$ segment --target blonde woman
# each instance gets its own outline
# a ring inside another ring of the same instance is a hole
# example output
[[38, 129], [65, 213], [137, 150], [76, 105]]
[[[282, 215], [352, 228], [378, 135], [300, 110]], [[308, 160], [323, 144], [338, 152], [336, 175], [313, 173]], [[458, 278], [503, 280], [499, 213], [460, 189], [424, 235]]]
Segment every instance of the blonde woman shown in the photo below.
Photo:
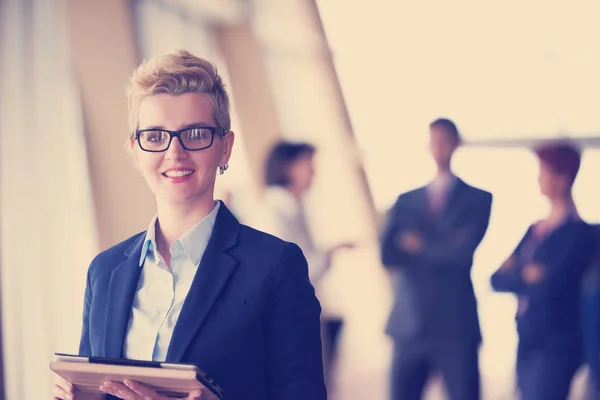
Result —
[[[228, 95], [214, 65], [183, 50], [146, 61], [134, 72], [129, 93], [130, 131], [128, 146], [142, 175], [156, 198], [157, 214], [152, 218], [148, 229], [99, 254], [89, 266], [80, 349], [80, 355], [188, 363], [197, 364], [222, 387], [228, 400], [326, 399], [321, 356], [320, 306], [308, 277], [307, 263], [299, 247], [240, 224], [223, 203], [214, 199], [215, 175], [226, 172], [234, 140], [231, 130]], [[133, 400], [166, 399], [141, 384], [126, 380], [122, 382], [106, 382], [99, 388], [111, 398]], [[60, 381], [55, 388], [55, 399], [85, 399], [70, 384]], [[201, 392], [192, 392], [187, 399], [201, 398]], [[128, 199], [127, 204], [135, 207], [135, 199]]]

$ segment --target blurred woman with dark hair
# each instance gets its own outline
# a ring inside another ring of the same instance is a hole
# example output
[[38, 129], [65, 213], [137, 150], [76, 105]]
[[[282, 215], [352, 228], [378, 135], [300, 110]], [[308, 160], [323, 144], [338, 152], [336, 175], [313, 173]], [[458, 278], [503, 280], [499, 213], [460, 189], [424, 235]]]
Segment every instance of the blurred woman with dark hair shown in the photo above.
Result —
[[263, 206], [268, 211], [267, 215], [262, 215], [265, 219], [262, 224], [266, 225], [265, 230], [285, 240], [299, 245], [308, 261], [309, 267], [309, 276], [314, 286], [318, 283], [330, 267], [333, 255], [341, 249], [353, 247], [345, 242], [327, 249], [319, 249], [312, 238], [304, 211], [303, 200], [305, 195], [311, 188], [315, 172], [314, 161], [315, 147], [308, 143], [297, 143], [281, 141], [273, 147], [266, 163], [265, 176], [266, 188], [263, 199]]
[[[348, 243], [342, 243], [323, 250], [317, 246], [310, 231], [307, 219], [304, 211], [303, 198], [312, 186], [315, 173], [314, 158], [316, 148], [308, 143], [303, 143], [282, 141], [275, 144], [268, 157], [265, 170], [265, 182], [267, 187], [262, 200], [262, 208], [265, 212], [260, 214], [261, 221], [256, 222], [259, 228], [284, 240], [297, 244], [302, 250], [308, 262], [310, 279], [318, 294], [319, 290], [318, 285], [331, 266], [333, 257], [338, 251], [354, 247]], [[322, 319], [323, 329], [323, 345], [325, 374], [327, 378], [332, 360], [335, 356], [335, 345], [342, 322], [341, 318], [331, 315], [325, 305]]]
[[581, 363], [582, 355], [582, 338], [580, 314], [580, 288], [582, 277], [590, 263], [594, 252], [594, 238], [591, 226], [580, 219], [572, 197], [572, 187], [580, 166], [580, 151], [570, 143], [550, 143], [537, 148], [535, 152], [540, 162], [539, 182], [541, 193], [549, 200], [551, 207], [549, 216], [530, 227], [513, 253], [490, 279], [495, 291], [515, 293], [519, 299], [516, 318], [519, 341], [517, 356], [517, 381], [522, 400], [565, 400], [568, 396], [572, 379]]

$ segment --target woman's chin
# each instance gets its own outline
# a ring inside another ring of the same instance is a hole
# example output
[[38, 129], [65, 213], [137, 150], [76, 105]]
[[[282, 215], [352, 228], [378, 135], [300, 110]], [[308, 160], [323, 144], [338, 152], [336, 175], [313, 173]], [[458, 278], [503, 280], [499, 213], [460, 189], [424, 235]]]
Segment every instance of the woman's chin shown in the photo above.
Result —
[[196, 192], [180, 191], [176, 192], [172, 191], [157, 197], [158, 200], [163, 203], [175, 206], [188, 206], [203, 203], [205, 199], [207, 201], [213, 201], [212, 196], [210, 199], [200, 193]]

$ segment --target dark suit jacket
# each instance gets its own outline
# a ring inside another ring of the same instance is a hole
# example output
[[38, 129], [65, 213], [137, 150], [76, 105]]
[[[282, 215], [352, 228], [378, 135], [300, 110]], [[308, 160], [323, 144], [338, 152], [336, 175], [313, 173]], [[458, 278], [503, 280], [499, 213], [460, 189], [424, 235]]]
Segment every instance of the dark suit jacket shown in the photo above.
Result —
[[[430, 211], [427, 187], [423, 187], [401, 195], [392, 209], [382, 237], [381, 252], [384, 266], [398, 270], [394, 305], [385, 331], [397, 341], [411, 341], [417, 338], [435, 341], [459, 341], [465, 343], [477, 343], [481, 340], [475, 296], [470, 276], [474, 253], [486, 232], [491, 211], [492, 197], [490, 193], [473, 187], [458, 179], [449, 194], [444, 212], [437, 217]], [[399, 246], [399, 237], [405, 232], [417, 232], [423, 239], [423, 249], [417, 254], [409, 254]]]
[[[320, 306], [308, 277], [307, 263], [299, 247], [240, 224], [222, 203], [213, 232], [174, 330], [166, 361], [191, 363], [199, 366], [223, 388], [226, 400], [286, 400], [327, 399], [323, 376], [320, 331]], [[143, 232], [99, 254], [89, 268], [86, 289], [80, 355], [123, 358], [123, 343], [141, 270], [139, 263], [142, 245], [145, 236]]]
[[[492, 287], [497, 291], [516, 293], [527, 301], [526, 311], [517, 317], [517, 325], [521, 346], [543, 349], [563, 351], [577, 355], [581, 347], [580, 292], [583, 275], [591, 263], [595, 250], [595, 239], [592, 227], [583, 221], [572, 219], [558, 227], [533, 248], [533, 253], [531, 254], [532, 227], [529, 228], [514, 252], [514, 266], [509, 269], [500, 269], [491, 278]], [[544, 274], [538, 282], [527, 284], [522, 277], [523, 268], [531, 262], [539, 264], [544, 268]]]

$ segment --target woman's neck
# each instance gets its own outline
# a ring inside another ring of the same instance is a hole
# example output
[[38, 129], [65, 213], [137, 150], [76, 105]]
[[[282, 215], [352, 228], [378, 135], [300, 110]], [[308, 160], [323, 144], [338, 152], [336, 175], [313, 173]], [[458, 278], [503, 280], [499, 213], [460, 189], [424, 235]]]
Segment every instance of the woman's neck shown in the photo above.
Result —
[[551, 224], [555, 224], [560, 222], [566, 218], [570, 214], [575, 210], [575, 206], [571, 195], [569, 195], [552, 199], [550, 199], [551, 208], [550, 213], [547, 219]]
[[212, 198], [208, 201], [200, 203], [182, 204], [170, 204], [161, 202], [157, 202], [158, 214], [158, 219], [156, 227], [156, 240], [159, 252], [165, 259], [169, 253], [169, 249], [172, 243], [183, 235], [212, 211], [215, 206], [215, 202]]
[[296, 199], [301, 200], [304, 194], [304, 190], [302, 188], [296, 187], [294, 185], [290, 185], [284, 188], [289, 191]]

